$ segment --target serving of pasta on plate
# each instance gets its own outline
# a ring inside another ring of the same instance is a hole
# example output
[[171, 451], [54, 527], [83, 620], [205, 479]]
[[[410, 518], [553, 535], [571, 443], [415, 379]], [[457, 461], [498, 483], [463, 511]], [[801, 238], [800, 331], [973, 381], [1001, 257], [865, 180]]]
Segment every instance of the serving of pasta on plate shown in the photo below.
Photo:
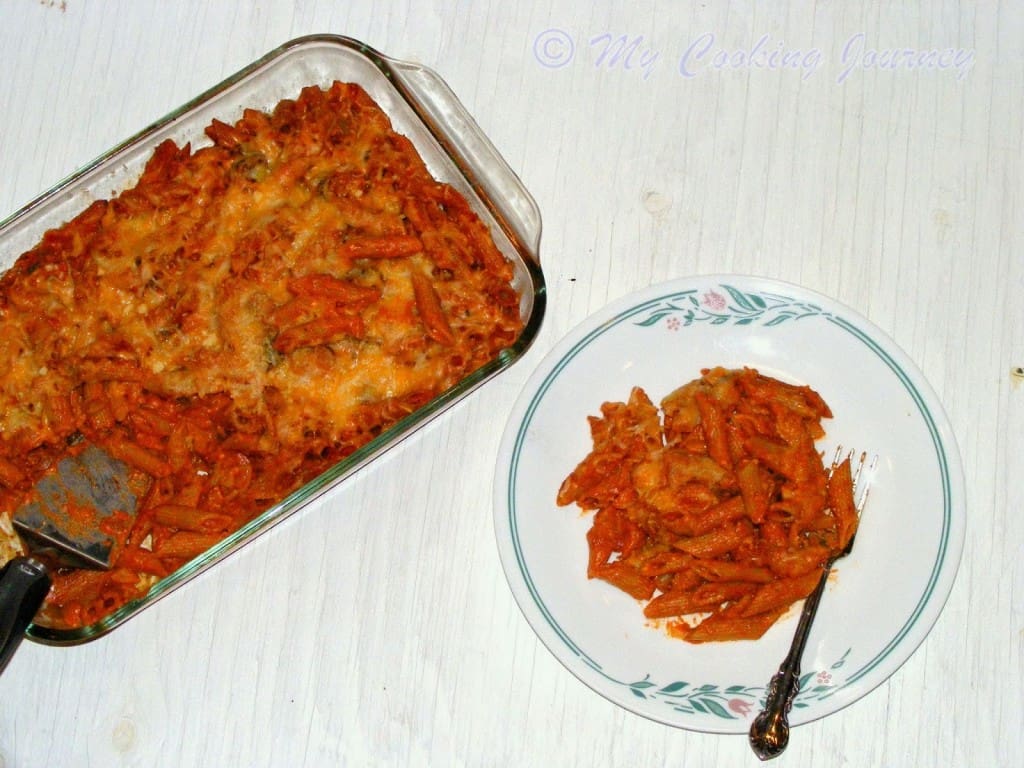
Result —
[[657, 409], [642, 388], [633, 388], [628, 402], [603, 403], [600, 416], [589, 419], [594, 448], [559, 487], [558, 505], [576, 504], [595, 513], [587, 538], [589, 550], [587, 575], [610, 583], [645, 604], [643, 612], [648, 619], [673, 619], [668, 625], [671, 634], [692, 643], [758, 639], [797, 601], [809, 595], [820, 578], [822, 565], [846, 546], [858, 528], [849, 458], [828, 474], [814, 442], [825, 435], [820, 421], [833, 415], [824, 400], [811, 387], [790, 385], [751, 369], [731, 370], [713, 368], [667, 395]]

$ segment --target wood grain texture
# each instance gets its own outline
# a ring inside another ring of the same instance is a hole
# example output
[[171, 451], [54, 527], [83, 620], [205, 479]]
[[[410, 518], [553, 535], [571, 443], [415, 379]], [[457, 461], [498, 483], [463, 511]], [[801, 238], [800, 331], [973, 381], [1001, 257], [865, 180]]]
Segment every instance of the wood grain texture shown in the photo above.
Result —
[[[923, 371], [947, 409], [963, 455], [969, 529], [957, 583], [931, 635], [894, 677], [843, 712], [797, 729], [780, 766], [1013, 766], [1024, 751], [1024, 494], [1019, 478], [1024, 450], [1024, 382], [1011, 375], [1024, 361], [1024, 12], [1019, 3], [651, 3], [643, 6], [526, 1], [346, 3], [306, 0], [269, 3], [133, 0], [6, 0], [0, 10], [0, 217], [5, 217], [85, 162], [287, 39], [311, 32], [342, 33], [439, 71], [535, 196], [544, 215], [543, 256], [550, 306], [539, 340], [523, 361], [328, 496], [102, 640], [68, 650], [25, 644], [0, 681], [0, 766], [349, 766], [756, 765], [743, 739], [676, 731], [627, 713], [584, 687], [538, 642], [508, 592], [493, 541], [491, 489], [500, 436], [516, 396], [543, 354], [568, 330], [611, 300], [655, 282], [698, 273], [744, 272], [798, 283], [847, 303], [889, 333]], [[964, 70], [848, 69], [858, 47], [965, 49], [974, 54]], [[748, 51], [765, 35], [768, 47], [821, 52], [817, 67], [712, 67], [713, 52]], [[571, 61], [541, 60], [534, 45], [551, 28], [575, 42]], [[642, 39], [635, 59], [601, 57], [604, 36]], [[682, 60], [703, 35], [714, 36], [707, 58]]]

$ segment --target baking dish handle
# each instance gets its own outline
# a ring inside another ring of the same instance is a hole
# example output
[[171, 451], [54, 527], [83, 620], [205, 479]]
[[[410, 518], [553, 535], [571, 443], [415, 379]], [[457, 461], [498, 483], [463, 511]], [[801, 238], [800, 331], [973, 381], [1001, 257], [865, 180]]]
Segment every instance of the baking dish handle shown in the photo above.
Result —
[[[391, 68], [396, 85], [402, 88], [444, 149], [456, 162], [465, 176], [483, 192], [483, 196], [510, 235], [520, 242], [538, 264], [541, 223], [539, 208], [530, 194], [447, 84], [432, 70], [416, 64], [391, 60]], [[460, 146], [455, 146], [446, 140], [444, 133], [438, 126], [444, 126], [460, 138]]]

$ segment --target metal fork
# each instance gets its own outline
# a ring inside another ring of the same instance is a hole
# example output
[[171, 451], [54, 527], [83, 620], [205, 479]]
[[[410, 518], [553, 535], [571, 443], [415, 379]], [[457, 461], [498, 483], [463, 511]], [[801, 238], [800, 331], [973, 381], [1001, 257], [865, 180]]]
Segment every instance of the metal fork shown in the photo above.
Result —
[[[786, 749], [789, 739], [788, 715], [799, 688], [801, 660], [814, 619], [831, 570], [836, 561], [846, 556], [853, 548], [856, 533], [844, 549], [825, 563], [820, 580], [814, 590], [805, 600], [798, 624], [787, 656], [770, 682], [764, 708], [754, 720], [749, 731], [749, 742], [754, 753], [763, 761], [777, 757]], [[845, 452], [839, 446], [832, 463], [832, 471], [847, 456], [855, 465], [853, 477], [855, 497], [855, 507], [860, 518], [867, 499], [870, 477], [865, 477], [864, 472], [873, 470], [877, 463], [877, 455], [869, 461], [866, 453], [862, 453], [854, 460], [854, 452]]]

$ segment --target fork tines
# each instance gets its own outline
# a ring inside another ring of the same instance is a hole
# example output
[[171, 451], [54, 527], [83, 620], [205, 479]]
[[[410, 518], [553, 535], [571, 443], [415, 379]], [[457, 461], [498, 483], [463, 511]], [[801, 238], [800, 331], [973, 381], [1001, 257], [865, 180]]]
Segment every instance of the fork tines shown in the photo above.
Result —
[[851, 463], [851, 470], [854, 493], [854, 503], [858, 513], [862, 512], [866, 502], [871, 483], [870, 478], [878, 463], [878, 454], [874, 455], [869, 459], [867, 452], [859, 452], [844, 449], [842, 445], [837, 445], [829, 470], [829, 475], [840, 464], [848, 458]]

